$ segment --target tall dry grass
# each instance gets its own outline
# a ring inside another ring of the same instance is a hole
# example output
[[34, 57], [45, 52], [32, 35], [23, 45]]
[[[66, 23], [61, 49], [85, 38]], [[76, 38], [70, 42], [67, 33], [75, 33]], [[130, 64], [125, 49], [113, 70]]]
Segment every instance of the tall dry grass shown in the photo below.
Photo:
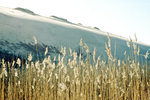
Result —
[[[63, 56], [59, 55], [57, 59], [54, 57], [54, 61], [58, 59], [58, 65], [52, 62], [50, 56], [46, 57], [48, 50], [46, 47], [45, 58], [42, 62], [37, 61], [32, 63], [32, 55], [30, 54], [25, 64], [24, 65], [18, 57], [18, 61], [9, 62], [1, 61], [2, 63], [0, 70], [0, 100], [150, 100], [150, 73], [148, 65], [146, 64], [142, 66], [140, 64], [136, 59], [140, 51], [133, 42], [133, 55], [135, 58], [131, 60], [126, 57], [126, 52], [124, 53], [125, 57], [123, 61], [115, 59], [112, 55], [111, 50], [110, 38], [108, 35], [108, 43], [106, 43], [106, 52], [108, 56], [108, 63], [99, 58], [101, 57], [95, 58], [96, 53], [96, 49], [94, 50], [92, 58], [90, 55], [90, 51], [87, 45], [86, 45], [80, 41], [80, 49], [82, 54], [82, 48], [86, 48], [87, 55], [89, 56], [84, 60], [81, 59], [81, 53], [78, 58], [76, 51], [74, 53], [70, 48], [70, 55], [72, 59], [68, 59], [67, 64], [64, 60], [66, 56], [65, 48], [61, 49]], [[130, 48], [132, 45], [127, 42], [127, 46]], [[148, 53], [145, 54], [145, 60], [148, 56]], [[18, 68], [14, 68], [16, 63]], [[93, 59], [93, 63], [91, 63], [91, 58]]]

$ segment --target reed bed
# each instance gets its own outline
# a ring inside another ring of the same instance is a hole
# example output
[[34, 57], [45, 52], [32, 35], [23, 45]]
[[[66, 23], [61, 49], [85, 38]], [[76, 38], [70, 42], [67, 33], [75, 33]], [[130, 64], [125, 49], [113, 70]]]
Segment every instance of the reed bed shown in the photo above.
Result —
[[[150, 100], [150, 73], [148, 64], [142, 65], [135, 59], [130, 60], [126, 56], [124, 60], [115, 60], [111, 53], [110, 37], [108, 35], [108, 43], [106, 43], [106, 52], [108, 56], [108, 61], [104, 61], [100, 59], [100, 57], [95, 58], [96, 51], [95, 49], [92, 56], [90, 56], [90, 52], [89, 48], [85, 44], [80, 41], [80, 47], [86, 48], [87, 57], [83, 61], [81, 53], [78, 57], [76, 52], [73, 52], [70, 48], [70, 59], [65, 60], [66, 55], [65, 48], [62, 48], [62, 56], [60, 55], [56, 58], [54, 56], [53, 62], [50, 56], [46, 56], [48, 51], [47, 47], [45, 53], [45, 58], [42, 62], [38, 61], [34, 62], [32, 60], [32, 55], [30, 54], [26, 62], [25, 61], [24, 65], [18, 57], [18, 61], [6, 62], [2, 58], [1, 62], [0, 73], [0, 100]], [[139, 54], [139, 49], [134, 49], [135, 52], [133, 52], [136, 58]], [[58, 64], [54, 63], [55, 59], [58, 61]], [[146, 60], [148, 56], [148, 52], [145, 56]], [[131, 46], [130, 43], [127, 43], [128, 47]], [[14, 67], [17, 66], [17, 68]], [[92, 58], [92, 63], [91, 61]]]

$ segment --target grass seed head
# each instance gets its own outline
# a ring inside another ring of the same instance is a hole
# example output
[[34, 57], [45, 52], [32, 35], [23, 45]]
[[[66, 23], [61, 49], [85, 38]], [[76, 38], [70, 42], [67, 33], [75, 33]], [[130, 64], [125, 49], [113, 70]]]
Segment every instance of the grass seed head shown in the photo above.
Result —
[[17, 63], [20, 68], [21, 65], [21, 61], [18, 57], [16, 64]]
[[63, 92], [64, 91], [67, 89], [66, 85], [63, 83], [58, 83], [58, 85], [59, 91]]
[[48, 47], [46, 47], [44, 55], [46, 56], [48, 52]]
[[18, 77], [18, 73], [16, 69], [15, 72], [15, 77]]
[[32, 61], [32, 57], [31, 52], [28, 56], [28, 61]]
[[80, 47], [83, 46], [82, 37], [80, 40]]
[[93, 55], [93, 60], [95, 63], [95, 58], [96, 52], [96, 48], [94, 48]]
[[36, 46], [37, 44], [37, 40], [35, 36], [33, 36], [33, 37], [35, 44]]
[[147, 59], [149, 55], [149, 54], [148, 50], [144, 56], [146, 60]]
[[129, 41], [125, 42], [127, 43], [127, 47], [130, 48], [130, 42]]

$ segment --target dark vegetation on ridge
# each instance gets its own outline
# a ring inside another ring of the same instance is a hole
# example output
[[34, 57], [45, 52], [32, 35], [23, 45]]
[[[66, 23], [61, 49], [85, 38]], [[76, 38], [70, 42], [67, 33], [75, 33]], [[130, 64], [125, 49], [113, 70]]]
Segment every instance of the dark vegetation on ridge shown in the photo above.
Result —
[[30, 10], [25, 8], [17, 7], [18, 8], [13, 8], [15, 9], [29, 14], [34, 15], [39, 15]]

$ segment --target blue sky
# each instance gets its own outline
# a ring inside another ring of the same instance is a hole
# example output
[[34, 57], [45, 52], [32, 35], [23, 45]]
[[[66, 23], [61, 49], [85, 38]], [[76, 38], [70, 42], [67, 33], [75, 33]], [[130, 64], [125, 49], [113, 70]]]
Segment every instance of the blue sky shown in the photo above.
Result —
[[150, 0], [0, 0], [0, 6], [11, 7], [22, 7], [27, 8], [35, 12], [36, 13], [46, 16], [55, 15], [61, 17], [67, 18], [70, 22], [71, 21], [75, 23], [82, 23], [83, 25], [90, 26], [95, 26], [100, 28], [101, 30], [115, 34], [128, 38], [129, 36], [133, 38], [134, 38], [134, 34], [136, 33], [138, 40], [146, 44], [150, 44], [150, 38], [149, 40], [150, 34]]

